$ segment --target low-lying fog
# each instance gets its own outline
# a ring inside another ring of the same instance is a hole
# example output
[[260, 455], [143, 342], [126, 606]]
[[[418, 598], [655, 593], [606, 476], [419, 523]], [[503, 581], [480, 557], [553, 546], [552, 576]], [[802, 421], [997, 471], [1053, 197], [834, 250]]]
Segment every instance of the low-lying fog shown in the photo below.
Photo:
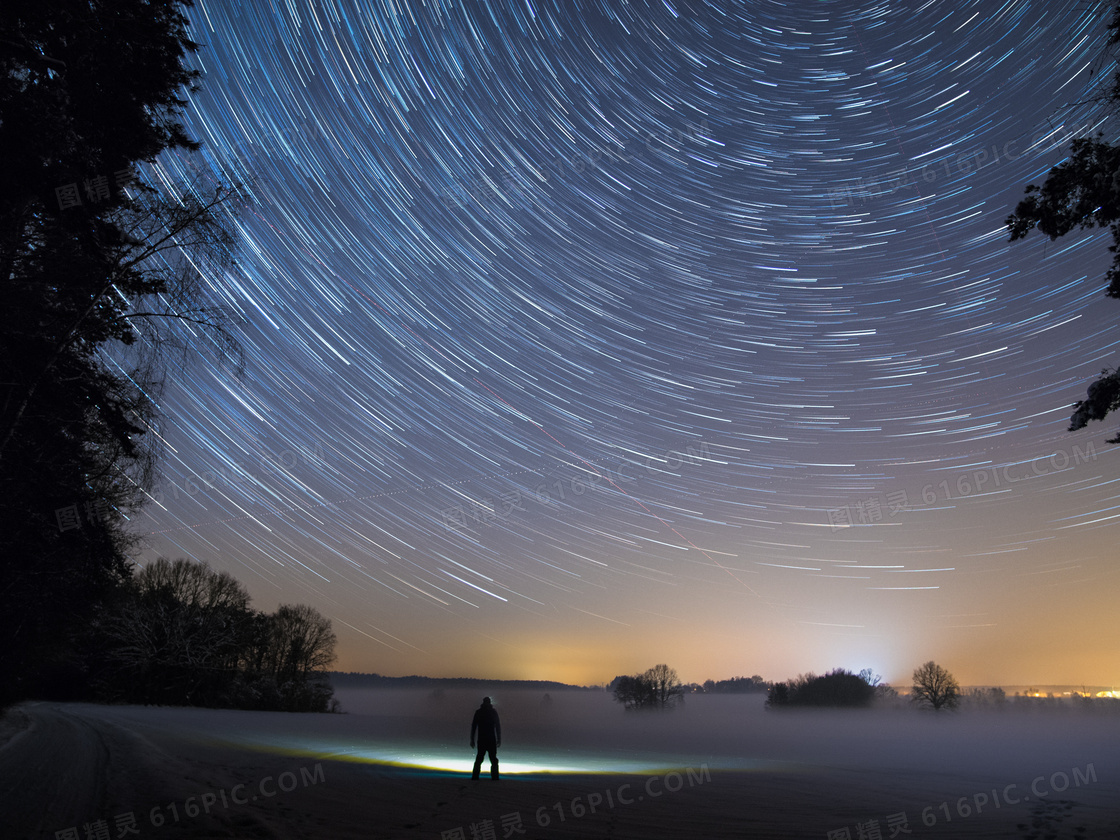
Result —
[[[936, 715], [907, 707], [858, 710], [765, 710], [763, 695], [689, 695], [682, 706], [669, 712], [626, 712], [604, 691], [556, 691], [492, 689], [338, 689], [343, 714], [300, 714], [168, 707], [31, 704], [15, 712], [33, 724], [0, 751], [0, 771], [15, 781], [0, 797], [0, 836], [56, 837], [61, 830], [122, 813], [167, 814], [206, 791], [254, 791], [262, 796], [183, 821], [180, 834], [160, 827], [161, 837], [261, 836], [366, 840], [371, 837], [467, 836], [466, 829], [516, 813], [534, 835], [567, 840], [589, 836], [628, 838], [806, 838], [875, 836], [868, 824], [883, 837], [898, 836], [897, 819], [909, 820], [907, 836], [981, 840], [1050, 836], [1120, 838], [1120, 713], [1056, 703], [1049, 709], [964, 710]], [[475, 751], [468, 745], [471, 717], [486, 693], [492, 697], [502, 719], [502, 785], [468, 781]], [[287, 775], [293, 786], [312, 767], [321, 783], [277, 789], [274, 781]]]
[[[650, 768], [696, 766], [748, 768], [771, 764], [882, 770], [889, 767], [923, 773], [973, 773], [1018, 781], [1021, 777], [1072, 771], [1093, 764], [1096, 773], [1106, 772], [1114, 785], [1120, 780], [1120, 714], [1077, 710], [1069, 705], [1044, 711], [1007, 708], [1001, 711], [968, 710], [935, 713], [909, 708], [881, 708], [858, 710], [766, 710], [763, 695], [689, 695], [680, 707], [664, 712], [625, 711], [606, 691], [549, 691], [505, 690], [498, 687], [491, 694], [503, 725], [502, 761], [514, 762], [531, 754], [535, 764], [550, 757], [568, 767], [595, 756], [638, 763]], [[454, 750], [460, 745], [467, 756], [470, 721], [486, 690], [343, 689], [335, 692], [345, 714], [376, 717], [361, 729], [381, 731], [388, 738]]]

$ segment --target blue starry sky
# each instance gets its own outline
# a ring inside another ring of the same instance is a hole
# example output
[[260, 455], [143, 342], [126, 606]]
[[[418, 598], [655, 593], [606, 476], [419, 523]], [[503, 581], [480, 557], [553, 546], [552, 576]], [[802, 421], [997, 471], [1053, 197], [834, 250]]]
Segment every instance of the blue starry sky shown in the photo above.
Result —
[[333, 620], [342, 670], [602, 682], [667, 661], [687, 680], [869, 667], [902, 684], [920, 663], [935, 658], [966, 683], [1112, 683], [1118, 679], [1115, 547], [1120, 488], [1109, 423], [1068, 434], [1069, 407], [1116, 357], [1118, 305], [1104, 296], [1108, 241], [1099, 231], [1009, 244], [1005, 221], [1027, 185], [1064, 158], [1070, 137], [1113, 129], [1089, 97], [1111, 69], [1102, 8], [1047, 0], [750, 2], [198, 0], [190, 12], [203, 88], [189, 97], [188, 124], [204, 151], [166, 156], [145, 172], [152, 182], [236, 180], [251, 184], [251, 200], [236, 217], [240, 264], [206, 280], [213, 301], [234, 313], [246, 363], [239, 375], [202, 350], [171, 370], [162, 397], [163, 476], [133, 528], [143, 539], [140, 563], [160, 555], [204, 560], [244, 581], [259, 609], [303, 601]]

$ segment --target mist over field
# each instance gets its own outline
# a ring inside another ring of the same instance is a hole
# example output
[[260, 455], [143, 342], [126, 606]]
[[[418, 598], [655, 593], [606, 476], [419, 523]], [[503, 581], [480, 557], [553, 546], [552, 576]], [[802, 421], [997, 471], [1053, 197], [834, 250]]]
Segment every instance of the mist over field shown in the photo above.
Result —
[[[142, 839], [193, 840], [216, 837], [345, 840], [412, 838], [458, 840], [490, 825], [499, 837], [502, 823], [520, 825], [526, 838], [820, 838], [832, 840], [892, 835], [955, 838], [1114, 838], [1120, 835], [1120, 719], [1114, 712], [1056, 704], [1046, 711], [1010, 704], [1002, 711], [923, 712], [907, 706], [850, 710], [765, 709], [763, 695], [692, 695], [670, 712], [628, 712], [602, 691], [515, 689], [484, 685], [469, 689], [339, 689], [342, 714], [303, 714], [170, 707], [27, 703], [10, 710], [0, 731], [0, 778], [11, 783], [0, 786], [0, 838], [82, 839], [84, 827], [134, 822]], [[501, 782], [469, 780], [475, 751], [469, 745], [471, 715], [488, 692], [502, 717]]]
[[[846, 767], [866, 770], [897, 768], [928, 774], [992, 774], [994, 784], [1010, 782], [1094, 763], [1098, 771], [1110, 764], [1118, 769], [1111, 782], [1120, 786], [1120, 716], [1065, 707], [1053, 712], [1008, 708], [1003, 711], [967, 710], [941, 714], [909, 708], [881, 708], [850, 710], [765, 709], [765, 694], [689, 695], [680, 707], [668, 711], [626, 712], [607, 691], [557, 691], [547, 692], [494, 689], [492, 696], [503, 724], [502, 760], [512, 765], [529, 759], [535, 765], [551, 756], [567, 765], [579, 754], [624, 765], [643, 762], [648, 769], [706, 763], [713, 769], [754, 769], [771, 764], [808, 771], [820, 767]], [[424, 743], [462, 744], [465, 763], [474, 757], [468, 743], [470, 718], [485, 692], [472, 689], [420, 690], [346, 689], [335, 692], [344, 713], [383, 718], [400, 736]]]

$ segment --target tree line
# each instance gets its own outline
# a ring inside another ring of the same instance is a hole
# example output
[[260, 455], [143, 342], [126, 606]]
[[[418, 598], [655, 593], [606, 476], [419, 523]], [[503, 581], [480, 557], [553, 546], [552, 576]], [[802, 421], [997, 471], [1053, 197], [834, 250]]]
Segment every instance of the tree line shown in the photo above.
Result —
[[[771, 708], [794, 707], [867, 707], [878, 701], [892, 701], [898, 699], [899, 693], [869, 668], [857, 673], [838, 668], [821, 676], [809, 673], [784, 682], [767, 682], [757, 675], [720, 681], [707, 680], [704, 684], [683, 685], [676, 671], [667, 665], [659, 664], [639, 674], [618, 676], [608, 686], [615, 699], [628, 710], [668, 710], [683, 703], [686, 693], [766, 693], [766, 707]], [[959, 684], [947, 670], [933, 661], [929, 661], [913, 671], [910, 702], [919, 707], [937, 710], [956, 708], [962, 696]], [[987, 701], [998, 696], [994, 693], [977, 695]]]
[[172, 561], [162, 558], [140, 570], [114, 598], [99, 609], [87, 635], [75, 675], [91, 699], [107, 702], [200, 706], [299, 712], [331, 711], [333, 689], [326, 671], [335, 659], [336, 638], [329, 620], [308, 605], [281, 605], [273, 614], [252, 610], [246, 589], [228, 573], [183, 559]]
[[[899, 699], [899, 692], [870, 669], [864, 669], [857, 674], [845, 669], [835, 669], [821, 676], [808, 674], [771, 686], [766, 699], [767, 708], [799, 707], [832, 707], [865, 708], [877, 703], [893, 703]], [[949, 671], [931, 660], [913, 670], [909, 701], [915, 707], [937, 711], [957, 708], [962, 695], [959, 684]]]
[[187, 3], [170, 0], [119, 0], [111, 4], [56, 0], [50, 3], [0, 2], [0, 307], [0, 640], [0, 704], [50, 690], [59, 662], [69, 656], [99, 609], [130, 584], [130, 553], [137, 540], [127, 529], [157, 473], [160, 416], [157, 403], [169, 349], [204, 346], [236, 364], [240, 358], [225, 310], [213, 298], [207, 281], [232, 265], [235, 242], [231, 212], [240, 190], [219, 183], [150, 181], [135, 167], [153, 163], [165, 152], [192, 153], [201, 147], [183, 128], [184, 90], [196, 89], [200, 73], [187, 65], [198, 46], [188, 35]]
[[683, 702], [685, 690], [676, 671], [665, 664], [659, 664], [639, 674], [617, 676], [609, 685], [615, 700], [623, 704], [627, 710], [650, 709], [669, 709]]

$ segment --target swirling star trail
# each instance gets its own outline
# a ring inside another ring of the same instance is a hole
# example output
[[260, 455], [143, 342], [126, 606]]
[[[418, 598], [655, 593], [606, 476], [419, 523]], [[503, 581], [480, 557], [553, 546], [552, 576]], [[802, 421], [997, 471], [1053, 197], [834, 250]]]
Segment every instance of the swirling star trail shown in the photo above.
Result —
[[1087, 93], [1109, 70], [1101, 11], [1092, 5], [1033, 2], [625, 2], [610, 0], [454, 2], [198, 0], [190, 12], [203, 86], [188, 99], [188, 125], [204, 151], [165, 157], [145, 172], [153, 182], [229, 179], [250, 184], [251, 200], [237, 218], [239, 265], [208, 280], [215, 300], [234, 314], [246, 364], [239, 377], [204, 354], [171, 371], [163, 396], [164, 475], [135, 523], [144, 560], [163, 555], [203, 559], [243, 580], [259, 607], [308, 602], [335, 621], [342, 670], [599, 682], [667, 660], [686, 680], [868, 666], [898, 678], [935, 656], [966, 682], [1115, 681], [1116, 638], [1104, 632], [1118, 589], [1114, 553], [1120, 494], [1108, 424], [1067, 434], [1070, 405], [1117, 355], [1116, 304], [1105, 299], [1106, 232], [1009, 244], [1004, 221], [1024, 190], [1062, 159], [1071, 137], [1110, 129]]

